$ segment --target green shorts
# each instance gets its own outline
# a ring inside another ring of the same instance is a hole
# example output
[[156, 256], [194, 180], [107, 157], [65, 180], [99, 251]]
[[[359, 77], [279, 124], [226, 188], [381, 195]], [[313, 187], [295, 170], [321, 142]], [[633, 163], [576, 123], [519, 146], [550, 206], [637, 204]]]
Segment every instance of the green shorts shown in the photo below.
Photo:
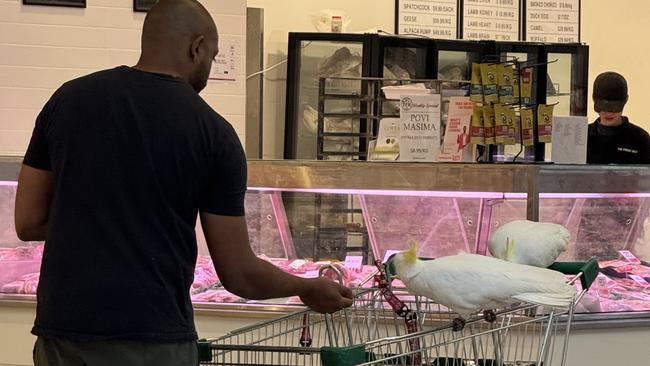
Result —
[[197, 343], [193, 341], [182, 343], [151, 343], [117, 340], [89, 342], [75, 342], [63, 339], [38, 337], [34, 347], [34, 360], [35, 366], [148, 366], [152, 365], [161, 366], [195, 366], [199, 365]]

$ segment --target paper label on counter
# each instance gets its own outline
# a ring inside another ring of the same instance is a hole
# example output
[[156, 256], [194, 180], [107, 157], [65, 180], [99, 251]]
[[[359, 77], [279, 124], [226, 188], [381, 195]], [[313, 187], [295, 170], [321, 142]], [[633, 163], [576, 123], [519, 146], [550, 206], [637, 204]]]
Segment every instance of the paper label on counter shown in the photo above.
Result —
[[319, 276], [319, 270], [308, 270], [310, 271], [306, 271], [304, 275], [304, 278], [318, 278]]
[[297, 270], [301, 268], [306, 262], [306, 261], [301, 259], [297, 259], [290, 263], [289, 266], [290, 267], [295, 270]]
[[361, 271], [363, 267], [363, 257], [361, 256], [346, 256], [344, 264], [345, 268], [356, 272], [361, 272]]
[[387, 250], [387, 251], [384, 257], [383, 261], [384, 263], [387, 262], [389, 258], [393, 255], [401, 252], [401, 250]]
[[645, 288], [650, 287], [650, 283], [649, 283], [642, 277], [638, 275], [628, 275], [630, 276], [628, 277], [641, 286]]
[[624, 259], [628, 262], [634, 264], [639, 264], [641, 263], [639, 259], [631, 252], [628, 250], [621, 250], [619, 252]]

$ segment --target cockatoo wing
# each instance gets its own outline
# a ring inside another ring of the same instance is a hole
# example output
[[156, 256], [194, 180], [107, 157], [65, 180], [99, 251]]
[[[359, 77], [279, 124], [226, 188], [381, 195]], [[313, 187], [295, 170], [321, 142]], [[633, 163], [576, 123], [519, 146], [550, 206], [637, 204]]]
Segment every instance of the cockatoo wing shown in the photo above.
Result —
[[418, 275], [407, 279], [402, 278], [408, 289], [416, 294], [425, 296], [452, 309], [460, 314], [484, 309], [499, 308], [510, 304], [524, 301], [552, 307], [564, 308], [570, 305], [575, 293], [573, 286], [567, 285], [563, 274], [545, 269], [506, 262], [498, 259], [472, 254], [464, 254], [455, 256], [443, 257], [429, 262], [421, 262], [422, 268]]

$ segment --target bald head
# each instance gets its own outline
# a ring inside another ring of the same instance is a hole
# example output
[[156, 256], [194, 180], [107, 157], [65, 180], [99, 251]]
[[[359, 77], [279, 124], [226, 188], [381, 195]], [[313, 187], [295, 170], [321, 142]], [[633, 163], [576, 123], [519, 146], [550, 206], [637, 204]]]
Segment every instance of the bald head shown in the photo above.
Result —
[[160, 0], [148, 13], [145, 19], [142, 35], [142, 52], [140, 60], [136, 67], [149, 71], [160, 72], [174, 75], [185, 79], [198, 91], [204, 87], [208, 77], [212, 60], [218, 52], [218, 35], [217, 28], [211, 16], [202, 4], [195, 0]]

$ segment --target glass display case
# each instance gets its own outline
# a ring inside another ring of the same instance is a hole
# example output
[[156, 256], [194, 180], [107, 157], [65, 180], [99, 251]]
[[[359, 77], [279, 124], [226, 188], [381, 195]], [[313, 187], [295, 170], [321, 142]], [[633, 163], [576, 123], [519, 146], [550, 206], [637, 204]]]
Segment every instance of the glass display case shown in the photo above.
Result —
[[[370, 66], [371, 39], [367, 35], [355, 34], [310, 33], [311, 37], [306, 37], [291, 32], [289, 36], [288, 71], [287, 94], [285, 141], [292, 141], [285, 145], [285, 158], [316, 159], [318, 126], [319, 77], [352, 77], [371, 76]], [[329, 120], [328, 132], [353, 132], [359, 129], [358, 120], [342, 118]], [[353, 139], [345, 137], [328, 137], [326, 142], [333, 150], [348, 151], [358, 148]], [[328, 106], [331, 111], [361, 113], [359, 104], [346, 100], [339, 100]], [[352, 92], [359, 87], [353, 83], [341, 83], [329, 86], [342, 92]]]
[[[352, 286], [365, 282], [373, 274], [375, 258], [382, 260], [393, 252], [408, 249], [411, 240], [420, 243], [420, 256], [433, 258], [461, 253], [488, 254], [487, 241], [493, 231], [512, 220], [529, 219], [562, 224], [571, 232], [571, 243], [559, 260], [570, 261], [597, 258], [601, 268], [598, 280], [578, 307], [578, 320], [615, 323], [624, 318], [650, 322], [650, 167], [459, 164], [362, 163], [275, 161], [249, 161], [249, 191], [245, 200], [251, 245], [257, 255], [290, 273], [305, 277], [317, 276], [320, 268], [327, 265], [335, 267], [343, 273], [345, 283]], [[23, 243], [14, 236], [13, 209], [16, 185], [16, 170], [0, 169], [0, 301], [34, 301], [43, 243]], [[297, 298], [250, 301], [235, 296], [223, 288], [212, 265], [200, 227], [197, 227], [199, 254], [191, 292], [196, 308], [203, 309], [250, 311], [287, 310], [300, 303]], [[354, 258], [360, 259], [360, 265], [351, 264]]]
[[[358, 134], [363, 132], [366, 121], [362, 118], [329, 118], [324, 121], [324, 132], [331, 135], [323, 137], [324, 148], [335, 153], [329, 156], [318, 155], [318, 77], [382, 77], [388, 79], [420, 79], [471, 80], [471, 63], [476, 62], [503, 62], [516, 60], [523, 62], [522, 67], [530, 71], [532, 86], [531, 97], [523, 100], [523, 104], [555, 103], [555, 115], [585, 116], [587, 103], [588, 46], [577, 44], [547, 44], [537, 43], [425, 39], [420, 37], [373, 34], [290, 33], [287, 82], [285, 133], [285, 159], [313, 159], [342, 160], [336, 153], [365, 152], [369, 141], [335, 134]], [[550, 160], [551, 144], [538, 143], [533, 147], [526, 148], [520, 155], [521, 145], [493, 147], [489, 154], [491, 161], [512, 161], [515, 156], [519, 156], [519, 161], [539, 161]], [[367, 105], [356, 100], [327, 101], [327, 110], [331, 113], [355, 113], [362, 116], [369, 112]], [[327, 85], [343, 93], [365, 95], [367, 91], [360, 89], [359, 83], [339, 81], [340, 85]], [[366, 154], [359, 154], [355, 159], [364, 160]], [[398, 106], [388, 101], [387, 107]]]

